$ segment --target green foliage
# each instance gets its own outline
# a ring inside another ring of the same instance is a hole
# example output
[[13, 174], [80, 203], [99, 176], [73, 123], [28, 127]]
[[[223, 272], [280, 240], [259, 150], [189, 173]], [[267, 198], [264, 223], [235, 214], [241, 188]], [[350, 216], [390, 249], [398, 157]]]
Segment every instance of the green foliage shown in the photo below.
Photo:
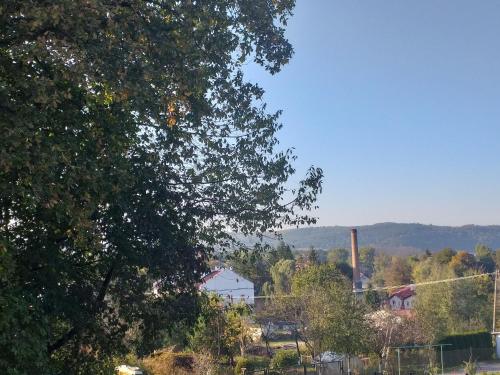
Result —
[[362, 247], [359, 251], [359, 256], [361, 265], [361, 269], [364, 274], [368, 277], [371, 277], [375, 269], [374, 260], [375, 262], [375, 249], [371, 247]]
[[476, 267], [476, 263], [475, 259], [473, 255], [467, 252], [463, 251], [459, 251], [455, 256], [453, 256], [449, 264], [449, 266], [457, 276], [463, 276], [471, 269]]
[[307, 260], [310, 265], [318, 265], [320, 262], [320, 260], [318, 252], [314, 247], [312, 247], [308, 250], [307, 255]]
[[387, 297], [386, 293], [380, 292], [372, 289], [371, 285], [369, 285], [369, 288], [363, 294], [365, 304], [372, 309], [375, 310], [379, 309], [383, 301], [385, 301]]
[[479, 266], [484, 269], [485, 272], [493, 272], [495, 269], [495, 255], [492, 250], [485, 245], [479, 243], [475, 248], [475, 255]]
[[290, 292], [291, 288], [292, 279], [295, 272], [295, 261], [287, 259], [282, 259], [272, 266], [270, 270], [271, 275], [273, 282], [274, 292], [277, 294], [287, 294]]
[[242, 369], [250, 369], [250, 361], [247, 359], [249, 358], [241, 357], [237, 357], [236, 359], [236, 363], [234, 371], [235, 375], [240, 375], [243, 373]]
[[282, 241], [280, 241], [276, 247], [276, 248], [270, 250], [267, 257], [268, 262], [272, 265], [276, 264], [279, 260], [294, 260], [294, 258], [293, 254], [289, 245]]
[[[228, 255], [227, 259], [230, 266], [239, 274], [250, 280], [254, 283], [256, 294], [272, 294], [272, 273], [271, 269], [280, 261], [294, 261], [294, 257], [289, 246], [283, 242], [279, 242], [276, 248], [263, 248], [257, 247], [253, 249], [243, 249]], [[292, 270], [283, 276], [291, 278], [293, 274]], [[274, 277], [279, 277], [275, 270]], [[293, 262], [289, 264], [295, 264]], [[282, 266], [276, 266], [279, 268]]]
[[492, 337], [490, 332], [484, 331], [478, 331], [474, 332], [470, 332], [462, 334], [457, 334], [449, 335], [445, 337], [438, 341], [439, 344], [452, 344], [449, 346], [444, 346], [443, 349], [445, 351], [450, 351], [462, 349], [479, 348], [493, 348]]
[[246, 368], [248, 374], [248, 371], [252, 371], [260, 369], [266, 369], [269, 365], [269, 359], [265, 357], [255, 356], [241, 357], [236, 357], [236, 362], [234, 371], [235, 375], [242, 375], [242, 368]]
[[299, 359], [298, 353], [294, 350], [278, 350], [274, 355], [270, 363], [270, 367], [273, 369], [281, 369], [298, 365]]
[[246, 250], [243, 249], [228, 256], [228, 265], [237, 273], [254, 283], [255, 291], [257, 295], [264, 293], [264, 284], [271, 282], [271, 276], [269, 270], [269, 265], [265, 252], [259, 249], [254, 249]]
[[[156, 351], [156, 352], [142, 359], [137, 365], [141, 368], [145, 370], [148, 375], [214, 375], [219, 374], [218, 367], [210, 356], [202, 353], [196, 353], [176, 352], [166, 349]], [[126, 362], [130, 364], [134, 362]]]
[[403, 285], [407, 284], [411, 282], [411, 267], [404, 258], [397, 256], [393, 256], [391, 262], [389, 266], [385, 271], [384, 276], [384, 281], [386, 286], [396, 286]]
[[332, 264], [336, 264], [347, 263], [350, 261], [350, 255], [349, 251], [343, 248], [336, 248], [338, 249], [333, 249], [328, 252], [327, 257], [327, 261]]
[[[416, 316], [421, 324], [422, 331], [429, 341], [439, 340], [452, 333], [458, 333], [475, 329], [488, 327], [491, 319], [492, 293], [492, 284], [490, 279], [486, 276], [449, 283], [440, 283], [417, 287], [416, 292], [417, 296], [415, 307]], [[452, 278], [456, 276], [450, 267], [433, 264], [430, 270], [430, 274], [427, 280], [436, 280]], [[474, 271], [469, 271], [468, 275], [473, 275]]]
[[432, 256], [437, 263], [445, 265], [449, 263], [451, 261], [452, 257], [456, 255], [456, 252], [452, 249], [450, 248], [446, 248], [442, 250], [438, 252], [437, 252]]
[[324, 264], [317, 266], [311, 266], [297, 273], [294, 277], [292, 285], [292, 294], [295, 298], [285, 298], [282, 302], [289, 312], [289, 320], [296, 323], [302, 339], [313, 353], [319, 353], [328, 350], [338, 352], [355, 354], [365, 349], [370, 332], [370, 328], [365, 320], [366, 310], [362, 302], [357, 300], [352, 292], [352, 283], [341, 274], [335, 266]]
[[293, 49], [284, 36], [284, 28], [294, 2], [257, 0], [247, 4], [224, 0], [166, 2], [125, 1], [120, 2], [57, 0], [49, 2], [28, 2], [15, 0], [2, 3], [0, 15], [0, 220], [0, 280], [8, 280], [11, 268], [17, 277], [1, 284], [1, 346], [4, 371], [24, 373], [51, 372], [51, 366], [61, 373], [85, 373], [82, 363], [107, 364], [112, 357], [128, 351], [149, 352], [164, 341], [164, 331], [195, 313], [195, 285], [206, 270], [206, 259], [216, 245], [226, 248], [233, 243], [232, 233], [263, 233], [272, 228], [314, 222], [305, 212], [313, 207], [321, 183], [322, 171], [313, 167], [292, 195], [291, 204], [281, 203], [294, 170], [292, 150], [276, 151], [279, 113], [267, 114], [261, 88], [244, 80], [243, 67], [251, 59], [274, 75], [289, 61]]
[[224, 356], [234, 357], [237, 353], [244, 354], [245, 348], [250, 342], [248, 327], [246, 319], [249, 313], [248, 306], [242, 303], [225, 306], [220, 298], [212, 294], [207, 296], [203, 296], [202, 310], [195, 325], [192, 333], [189, 338], [190, 347], [196, 352], [201, 353], [207, 353], [216, 358]]

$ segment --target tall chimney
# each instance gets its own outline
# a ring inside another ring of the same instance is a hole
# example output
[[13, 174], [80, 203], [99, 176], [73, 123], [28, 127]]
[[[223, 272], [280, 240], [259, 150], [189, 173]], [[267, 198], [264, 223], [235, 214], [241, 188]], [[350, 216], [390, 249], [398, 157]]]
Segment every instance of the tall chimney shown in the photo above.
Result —
[[354, 229], [351, 229], [351, 241], [352, 257], [353, 279], [353, 289], [356, 290], [361, 289], [362, 287], [360, 279], [359, 261], [358, 244], [357, 233], [357, 229], [352, 228]]

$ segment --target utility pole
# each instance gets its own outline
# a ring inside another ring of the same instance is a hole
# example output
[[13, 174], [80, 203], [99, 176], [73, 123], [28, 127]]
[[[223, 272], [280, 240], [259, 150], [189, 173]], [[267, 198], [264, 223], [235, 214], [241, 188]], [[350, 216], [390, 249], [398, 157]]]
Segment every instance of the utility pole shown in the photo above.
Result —
[[495, 272], [494, 287], [494, 292], [493, 311], [492, 331], [492, 333], [496, 333], [496, 313], [497, 293], [497, 280], [499, 272], [497, 268]]
[[400, 357], [400, 348], [395, 349], [397, 350], [398, 366], [398, 375], [401, 375]]
[[441, 365], [441, 374], [444, 375], [444, 370], [443, 353], [443, 345], [440, 345], [440, 349]]
[[499, 301], [497, 295], [499, 291], [497, 285], [499, 281], [499, 272], [500, 272], [497, 268], [495, 271], [494, 288], [493, 312], [492, 325], [492, 336], [493, 334], [495, 338], [496, 348], [496, 359], [500, 358], [500, 332], [498, 332], [497, 327], [497, 304]]

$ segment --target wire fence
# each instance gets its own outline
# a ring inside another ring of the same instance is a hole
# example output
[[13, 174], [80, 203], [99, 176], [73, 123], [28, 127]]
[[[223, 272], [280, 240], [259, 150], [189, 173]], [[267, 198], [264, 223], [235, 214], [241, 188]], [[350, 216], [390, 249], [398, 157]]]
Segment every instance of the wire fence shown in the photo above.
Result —
[[341, 362], [317, 364], [315, 366], [307, 365], [305, 373], [303, 367], [299, 366], [282, 369], [263, 369], [246, 371], [244, 375], [274, 375], [278, 374], [297, 375], [379, 375], [429, 375], [445, 373], [463, 373], [463, 369], [467, 361], [477, 362], [477, 372], [488, 372], [488, 368], [482, 368], [482, 362], [490, 362], [495, 359], [495, 348], [475, 348], [443, 351], [442, 356], [439, 348], [400, 350], [399, 359], [396, 351], [392, 351], [387, 358], [380, 360], [376, 358], [364, 358], [352, 357]]

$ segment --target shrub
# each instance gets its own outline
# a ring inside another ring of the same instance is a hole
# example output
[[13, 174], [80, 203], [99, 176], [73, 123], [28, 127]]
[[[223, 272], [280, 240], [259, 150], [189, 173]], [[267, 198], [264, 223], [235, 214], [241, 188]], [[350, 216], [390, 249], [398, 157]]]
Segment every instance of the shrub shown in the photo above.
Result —
[[236, 375], [240, 375], [242, 373], [241, 369], [245, 367], [248, 371], [252, 371], [266, 368], [269, 366], [269, 359], [265, 357], [257, 356], [250, 356], [248, 357], [236, 357], [236, 363], [234, 371]]
[[247, 358], [243, 357], [237, 357], [236, 360], [235, 371], [235, 375], [239, 375], [242, 374], [242, 368], [250, 369], [249, 368], [249, 361]]
[[295, 350], [278, 350], [275, 354], [271, 361], [270, 366], [273, 369], [278, 369], [295, 366], [299, 363], [299, 356]]
[[476, 348], [493, 348], [491, 333], [483, 331], [476, 331], [478, 332], [473, 332], [461, 334], [456, 334], [445, 337], [438, 342], [440, 344], [450, 344], [452, 345], [442, 347], [444, 351], [463, 349]]
[[161, 350], [150, 356], [143, 359], [142, 366], [146, 371], [150, 375], [211, 375], [217, 373], [217, 366], [211, 355], [200, 353], [188, 353], [182, 352], [178, 353], [167, 350]]

